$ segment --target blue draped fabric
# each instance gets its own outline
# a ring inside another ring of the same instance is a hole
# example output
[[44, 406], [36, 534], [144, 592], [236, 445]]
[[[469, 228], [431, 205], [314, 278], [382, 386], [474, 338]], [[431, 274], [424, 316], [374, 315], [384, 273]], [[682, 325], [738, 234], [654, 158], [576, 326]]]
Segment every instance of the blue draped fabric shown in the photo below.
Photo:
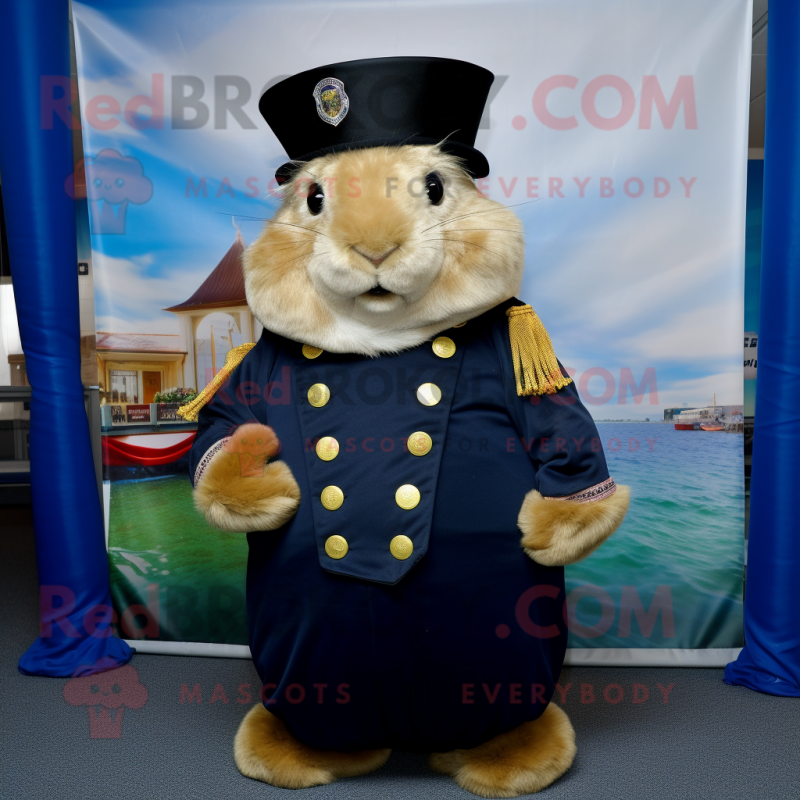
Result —
[[3, 184], [10, 257], [21, 337], [32, 394], [30, 440], [31, 484], [40, 594], [41, 629], [39, 637], [18, 664], [24, 674], [55, 676], [87, 675], [127, 663], [133, 651], [110, 633], [111, 606], [101, 507], [97, 490], [80, 374], [78, 281], [74, 201], [64, 191], [65, 180], [72, 171], [72, 132], [54, 109], [70, 75], [68, 0], [9, 0], [0, 8], [0, 106], [4, 110], [0, 132], [0, 172]]
[[796, 507], [800, 474], [800, 323], [800, 102], [800, 4], [795, 0], [771, 0], [769, 11], [762, 251], [758, 366], [745, 615], [745, 647], [736, 662], [727, 665], [724, 681], [774, 695], [800, 697], [800, 616], [797, 592], [800, 581], [800, 524]]

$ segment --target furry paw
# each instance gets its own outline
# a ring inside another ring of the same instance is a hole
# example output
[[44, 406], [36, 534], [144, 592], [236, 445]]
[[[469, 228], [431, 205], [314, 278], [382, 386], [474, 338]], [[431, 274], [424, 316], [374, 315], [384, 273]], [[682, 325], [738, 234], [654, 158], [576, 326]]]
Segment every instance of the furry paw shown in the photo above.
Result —
[[526, 495], [518, 517], [518, 524], [523, 533], [521, 543], [528, 555], [538, 563], [547, 566], [560, 566], [573, 563], [587, 557], [615, 532], [623, 520], [629, 506], [630, 496], [629, 487], [618, 485], [614, 493], [600, 500], [584, 502], [546, 498], [534, 489]]
[[574, 730], [565, 712], [560, 708], [550, 703], [538, 719], [523, 724], [514, 729], [470, 750], [457, 750], [446, 753], [433, 753], [429, 759], [430, 768], [451, 776], [465, 790], [486, 798], [502, 798], [515, 797], [540, 791], [564, 774], [572, 764], [576, 751]]
[[239, 532], [274, 530], [286, 523], [297, 511], [300, 501], [300, 490], [289, 467], [282, 461], [266, 462], [280, 451], [280, 443], [271, 428], [257, 424], [248, 424], [239, 427], [219, 452], [214, 455], [194, 489], [194, 504], [211, 525], [226, 531]]
[[390, 753], [389, 749], [349, 752], [339, 752], [324, 750], [306, 745], [294, 738], [282, 721], [265, 709], [263, 705], [256, 705], [246, 715], [239, 728], [234, 741], [234, 757], [237, 768], [244, 775], [280, 788], [295, 789], [328, 784], [339, 778], [360, 776], [379, 768], [386, 762]]

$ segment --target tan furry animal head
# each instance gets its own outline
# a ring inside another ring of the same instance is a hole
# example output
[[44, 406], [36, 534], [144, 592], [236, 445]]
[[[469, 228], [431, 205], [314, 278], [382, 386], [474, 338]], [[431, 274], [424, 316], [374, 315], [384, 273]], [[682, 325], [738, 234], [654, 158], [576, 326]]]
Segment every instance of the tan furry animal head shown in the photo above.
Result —
[[519, 292], [524, 262], [522, 224], [511, 210], [482, 196], [457, 159], [434, 146], [407, 145], [352, 150], [317, 158], [302, 166], [284, 188], [284, 204], [243, 257], [246, 294], [251, 310], [267, 330], [329, 351], [373, 355], [414, 347], [444, 329], [477, 316]]

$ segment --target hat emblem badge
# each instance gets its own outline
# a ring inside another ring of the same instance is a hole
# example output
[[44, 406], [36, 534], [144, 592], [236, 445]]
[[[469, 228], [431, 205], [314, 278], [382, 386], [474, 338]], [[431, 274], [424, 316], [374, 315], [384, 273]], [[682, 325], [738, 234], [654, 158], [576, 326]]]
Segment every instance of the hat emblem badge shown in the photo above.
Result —
[[324, 122], [337, 126], [344, 119], [349, 110], [349, 99], [344, 89], [344, 82], [334, 78], [327, 78], [320, 81], [316, 86], [313, 93], [315, 100], [318, 114]]

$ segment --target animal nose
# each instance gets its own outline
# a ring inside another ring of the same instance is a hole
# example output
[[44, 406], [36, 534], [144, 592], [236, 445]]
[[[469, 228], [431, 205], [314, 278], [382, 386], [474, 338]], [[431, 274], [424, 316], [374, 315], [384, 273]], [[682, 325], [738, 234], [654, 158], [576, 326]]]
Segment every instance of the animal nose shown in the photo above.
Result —
[[377, 269], [390, 255], [398, 249], [399, 245], [395, 245], [382, 253], [383, 254], [376, 255], [369, 252], [356, 246], [352, 248], [360, 255], [371, 262]]

